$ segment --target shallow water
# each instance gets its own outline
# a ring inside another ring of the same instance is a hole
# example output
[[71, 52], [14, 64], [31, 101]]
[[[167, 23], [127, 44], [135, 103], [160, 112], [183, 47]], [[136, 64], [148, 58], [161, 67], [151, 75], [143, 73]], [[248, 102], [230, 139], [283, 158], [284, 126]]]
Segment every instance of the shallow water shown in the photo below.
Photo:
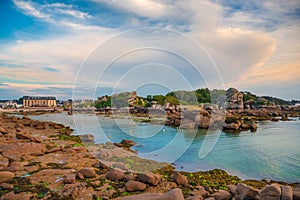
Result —
[[[129, 119], [113, 119], [101, 116], [79, 114], [72, 116], [63, 113], [59, 114], [51, 114], [36, 116], [31, 116], [31, 118], [45, 121], [52, 121], [65, 124], [75, 129], [75, 134], [94, 134], [96, 143], [102, 143], [108, 141], [119, 142], [123, 139], [130, 139], [135, 141], [139, 144], [132, 149], [138, 150], [139, 156], [155, 160], [173, 162], [178, 169], [186, 171], [199, 171], [217, 168], [223, 169], [230, 173], [244, 179], [269, 179], [293, 182], [300, 182], [300, 122], [298, 118], [294, 121], [280, 122], [263, 121], [265, 122], [258, 122], [259, 127], [256, 133], [247, 132], [243, 132], [237, 135], [228, 134], [221, 132], [216, 144], [208, 155], [203, 158], [199, 158], [199, 151], [207, 134], [205, 130], [200, 130], [196, 132], [185, 130], [178, 130], [174, 128], [154, 124], [142, 123], [134, 123]], [[76, 125], [75, 127], [73, 116], [76, 120]], [[208, 136], [213, 136], [213, 132]], [[217, 137], [219, 133], [215, 133]]]

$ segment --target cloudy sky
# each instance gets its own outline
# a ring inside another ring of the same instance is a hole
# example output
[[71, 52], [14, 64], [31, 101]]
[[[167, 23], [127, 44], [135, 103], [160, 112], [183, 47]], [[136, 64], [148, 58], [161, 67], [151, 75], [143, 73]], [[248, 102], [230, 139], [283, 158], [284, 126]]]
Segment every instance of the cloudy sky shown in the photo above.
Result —
[[[198, 87], [221, 88], [235, 87], [261, 95], [270, 95], [286, 99], [300, 99], [300, 0], [249, 1], [229, 0], [160, 0], [68, 0], [62, 1], [54, 0], [32, 1], [14, 0], [5, 0], [0, 2], [0, 99], [18, 98], [24, 95], [52, 95], [65, 99], [71, 98], [74, 85], [82, 96], [90, 97], [88, 88], [95, 88], [91, 91], [97, 91], [96, 95], [110, 92], [136, 89], [144, 93], [164, 92], [175, 89], [194, 89]], [[143, 27], [156, 27], [151, 29]]]

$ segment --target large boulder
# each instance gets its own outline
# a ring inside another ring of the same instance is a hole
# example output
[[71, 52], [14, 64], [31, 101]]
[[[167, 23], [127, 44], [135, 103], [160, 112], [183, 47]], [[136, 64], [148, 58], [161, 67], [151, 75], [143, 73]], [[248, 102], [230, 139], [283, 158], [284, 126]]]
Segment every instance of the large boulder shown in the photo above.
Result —
[[188, 183], [188, 178], [187, 180], [186, 176], [182, 175], [181, 173], [176, 171], [177, 172], [174, 172], [172, 179], [172, 181], [176, 183], [178, 185], [187, 185]]
[[269, 185], [262, 189], [260, 193], [260, 200], [280, 200], [281, 196], [281, 189], [280, 185], [276, 184], [271, 184], [273, 185]]
[[86, 167], [81, 169], [77, 172], [81, 174], [86, 178], [92, 178], [96, 177], [97, 174], [96, 173], [94, 168], [88, 167]]
[[300, 200], [300, 184], [298, 184], [293, 190], [293, 200]]
[[281, 189], [281, 200], [292, 200], [293, 198], [293, 192], [291, 186], [283, 186], [282, 184]]
[[211, 196], [215, 198], [215, 200], [227, 200], [231, 199], [232, 195], [230, 194], [231, 193], [225, 190], [218, 190], [217, 192], [211, 195]]
[[142, 191], [146, 189], [147, 185], [143, 183], [137, 181], [133, 181], [132, 180], [128, 181], [125, 185], [125, 190], [129, 192]]
[[243, 94], [238, 91], [237, 89], [233, 88], [229, 88], [226, 92], [226, 96], [228, 104], [227, 105], [227, 109], [243, 109], [243, 104], [244, 106], [243, 99]]
[[141, 181], [142, 182], [149, 184], [154, 185], [154, 186], [159, 184], [161, 180], [160, 176], [156, 174], [150, 173], [142, 173], [137, 175], [137, 179]]
[[15, 177], [15, 174], [11, 172], [7, 171], [0, 171], [0, 183], [6, 182], [7, 181]]
[[258, 200], [259, 198], [259, 192], [258, 190], [244, 184], [240, 183], [239, 183], [236, 188], [237, 198], [238, 199], [245, 199]]
[[106, 175], [106, 178], [113, 181], [121, 180], [125, 179], [125, 175], [123, 171], [117, 168], [115, 168], [111, 169]]

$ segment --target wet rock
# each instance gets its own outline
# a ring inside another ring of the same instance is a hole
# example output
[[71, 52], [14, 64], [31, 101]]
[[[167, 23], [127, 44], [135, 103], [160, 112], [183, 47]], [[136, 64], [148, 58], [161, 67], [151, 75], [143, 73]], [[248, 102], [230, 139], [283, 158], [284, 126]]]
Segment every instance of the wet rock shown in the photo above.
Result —
[[187, 180], [186, 176], [182, 175], [181, 173], [176, 171], [176, 173], [175, 171], [172, 178], [172, 182], [173, 181], [178, 185], [186, 185], [188, 184], [188, 180]]
[[151, 173], [142, 173], [137, 175], [137, 179], [141, 181], [142, 182], [147, 183], [153, 185], [154, 185], [154, 186], [159, 184], [161, 179], [159, 175]]
[[118, 180], [122, 180], [125, 179], [125, 175], [123, 171], [117, 168], [113, 168], [115, 169], [111, 169], [106, 175], [106, 179], [107, 178], [110, 180], [114, 181]]
[[69, 184], [71, 184], [75, 182], [76, 180], [76, 175], [74, 174], [69, 174], [65, 175], [64, 179], [64, 183]]
[[123, 147], [128, 148], [129, 148], [136, 145], [136, 142], [135, 142], [131, 140], [122, 140], [121, 143]]
[[211, 195], [211, 196], [215, 198], [215, 200], [227, 200], [231, 199], [232, 195], [231, 196], [230, 192], [223, 190], [218, 190], [217, 192]]
[[94, 143], [94, 136], [91, 134], [83, 134], [85, 135], [80, 135], [80, 138], [83, 143]]
[[257, 127], [256, 123], [253, 122], [250, 126], [251, 133], [252, 132], [256, 132], [257, 131]]
[[262, 189], [260, 193], [260, 200], [280, 200], [281, 194], [281, 189], [279, 185], [277, 184], [271, 184], [273, 185], [269, 185]]
[[293, 198], [293, 192], [291, 186], [281, 186], [281, 200], [292, 200]]
[[15, 177], [15, 174], [13, 172], [5, 171], [0, 171], [0, 183], [6, 182], [7, 181]]
[[97, 174], [96, 173], [94, 169], [95, 168], [87, 167], [85, 168], [83, 168], [78, 171], [78, 173], [82, 174], [85, 178], [95, 178]]
[[258, 190], [244, 184], [240, 183], [239, 183], [236, 188], [237, 198], [238, 199], [250, 199], [254, 200], [259, 199], [259, 192]]
[[224, 123], [223, 126], [223, 130], [227, 131], [225, 130], [231, 130], [235, 131], [239, 129], [240, 125], [235, 123], [229, 123], [231, 124]]
[[146, 189], [146, 184], [136, 181], [128, 181], [125, 185], [125, 190], [129, 192], [142, 191]]

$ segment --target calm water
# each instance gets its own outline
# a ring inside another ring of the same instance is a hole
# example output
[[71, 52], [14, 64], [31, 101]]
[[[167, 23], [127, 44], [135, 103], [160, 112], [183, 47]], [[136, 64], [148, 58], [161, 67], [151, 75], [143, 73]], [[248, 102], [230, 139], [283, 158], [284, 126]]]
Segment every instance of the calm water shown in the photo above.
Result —
[[61, 114], [53, 114], [38, 116], [32, 116], [32, 118], [45, 121], [52, 121], [65, 124], [75, 129], [75, 134], [93, 134], [97, 143], [101, 143], [105, 142], [109, 139], [113, 142], [119, 142], [123, 139], [131, 139], [139, 143], [134, 149], [138, 150], [140, 156], [160, 161], [165, 161], [174, 162], [177, 168], [186, 171], [194, 171], [207, 170], [217, 168], [223, 169], [230, 173], [244, 179], [262, 179], [262, 178], [292, 182], [300, 182], [300, 122], [298, 118], [294, 121], [282, 122], [273, 122], [267, 121], [258, 123], [259, 127], [257, 133], [243, 132], [237, 135], [226, 134], [222, 132], [216, 144], [210, 153], [204, 158], [199, 158], [199, 150], [203, 143], [204, 139], [207, 134], [203, 129], [195, 133], [185, 130], [178, 130], [174, 128], [151, 124], [143, 123], [132, 123], [129, 119], [114, 120], [103, 116], [85, 115], [75, 115], [76, 121], [76, 128], [72, 117], [64, 113]]

